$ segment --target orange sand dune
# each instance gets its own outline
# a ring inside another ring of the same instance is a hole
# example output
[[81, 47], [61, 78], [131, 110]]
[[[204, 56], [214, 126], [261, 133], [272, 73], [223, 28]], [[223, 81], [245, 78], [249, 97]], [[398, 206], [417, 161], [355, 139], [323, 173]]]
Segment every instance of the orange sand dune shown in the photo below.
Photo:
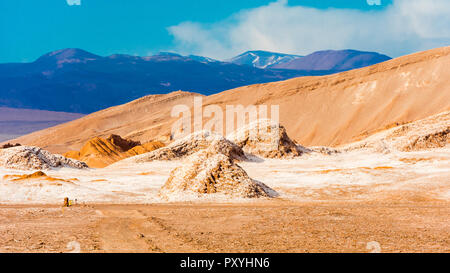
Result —
[[[253, 85], [226, 91], [203, 98], [203, 106], [214, 104], [221, 106], [241, 104], [245, 105], [256, 104], [279, 105], [280, 113], [280, 123], [284, 125], [288, 134], [300, 144], [308, 146], [318, 145], [335, 146], [355, 141], [381, 130], [395, 125], [422, 119], [435, 114], [450, 110], [450, 47], [444, 47], [401, 57], [369, 67], [321, 77], [302, 77], [279, 82]], [[148, 96], [126, 104], [106, 109], [71, 122], [24, 136], [13, 141], [24, 144], [40, 146], [53, 152], [65, 152], [71, 149], [80, 149], [84, 143], [95, 136], [104, 136], [110, 134], [118, 134], [134, 140], [144, 142], [169, 136], [172, 124], [177, 118], [170, 117], [172, 107], [178, 104], [193, 105], [193, 98], [196, 94], [179, 91], [165, 95]]]

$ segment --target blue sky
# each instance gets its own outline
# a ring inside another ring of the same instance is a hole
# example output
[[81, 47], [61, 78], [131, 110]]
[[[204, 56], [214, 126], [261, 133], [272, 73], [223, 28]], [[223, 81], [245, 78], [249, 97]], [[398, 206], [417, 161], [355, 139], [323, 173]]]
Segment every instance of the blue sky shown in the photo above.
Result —
[[[382, 5], [368, 5], [378, 0], [235, 0], [132, 0], [81, 0], [81, 4], [77, 5], [78, 0], [18, 0], [10, 1], [0, 0], [0, 62], [21, 62], [32, 61], [44, 53], [63, 48], [76, 47], [101, 55], [121, 53], [145, 56], [162, 51], [175, 51], [184, 54], [197, 54], [220, 59], [228, 58], [247, 50], [258, 49], [300, 54], [306, 54], [316, 50], [351, 48], [376, 51], [395, 56], [429, 48], [448, 44], [450, 40], [448, 12], [450, 8], [449, 0], [379, 0]], [[393, 19], [397, 14], [401, 14], [400, 19]], [[431, 2], [435, 4], [431, 7], [425, 4]], [[405, 33], [404, 37], [399, 37], [399, 33]], [[74, 2], [74, 6], [67, 3]]]

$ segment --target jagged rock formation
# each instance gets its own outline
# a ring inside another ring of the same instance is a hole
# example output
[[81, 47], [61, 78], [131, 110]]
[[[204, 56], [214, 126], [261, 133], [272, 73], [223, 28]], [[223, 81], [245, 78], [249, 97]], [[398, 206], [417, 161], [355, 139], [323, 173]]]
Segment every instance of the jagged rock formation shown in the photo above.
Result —
[[134, 141], [130, 139], [124, 139], [118, 135], [111, 134], [106, 140], [106, 141], [110, 143], [116, 147], [118, 147], [121, 152], [124, 152], [129, 150], [137, 146], [141, 145], [142, 144], [138, 141]]
[[308, 151], [307, 149], [294, 143], [289, 137], [286, 132], [286, 129], [281, 125], [268, 119], [261, 119], [250, 123], [248, 125], [244, 126], [228, 136], [226, 137], [228, 138], [242, 148], [246, 153], [260, 156], [268, 158], [282, 158], [299, 156], [303, 153]]
[[60, 155], [54, 155], [47, 151], [37, 147], [25, 146], [14, 147], [0, 150], [0, 167], [16, 169], [28, 170], [33, 169], [47, 169], [63, 167], [67, 167], [81, 169], [88, 168], [87, 164], [76, 160], [70, 159]]
[[128, 139], [124, 139], [117, 135], [111, 135], [105, 139], [98, 137], [96, 137], [90, 140], [84, 145], [80, 151], [70, 151], [64, 154], [64, 156], [86, 162], [90, 167], [101, 168], [128, 157], [136, 155], [141, 153], [145, 153], [164, 146], [164, 144], [160, 142], [152, 142], [141, 145], [140, 141], [135, 141]]
[[134, 147], [127, 151], [127, 155], [130, 157], [146, 153], [156, 150], [165, 146], [162, 142], [158, 141], [153, 141], [151, 142], [145, 143], [141, 145], [137, 146]]
[[218, 139], [208, 148], [200, 151], [192, 155], [186, 159], [182, 166], [176, 168], [170, 173], [170, 177], [160, 191], [160, 195], [164, 198], [173, 200], [185, 198], [187, 196], [194, 196], [199, 197], [211, 194], [220, 194], [229, 197], [251, 198], [276, 196], [275, 192], [263, 183], [251, 179], [245, 171], [238, 165], [234, 161], [232, 156], [223, 154], [220, 149], [224, 142]]
[[8, 148], [21, 146], [21, 144], [17, 143], [15, 144], [7, 143], [5, 144], [0, 146], [0, 149], [6, 149]]
[[138, 163], [149, 162], [155, 160], [167, 160], [180, 159], [195, 153], [203, 149], [205, 149], [211, 146], [211, 149], [216, 149], [216, 151], [226, 155], [234, 159], [242, 160], [246, 158], [244, 153], [240, 147], [220, 135], [207, 131], [200, 131], [189, 135], [181, 139], [175, 141], [167, 146], [142, 155], [127, 159], [126, 162], [133, 162]]

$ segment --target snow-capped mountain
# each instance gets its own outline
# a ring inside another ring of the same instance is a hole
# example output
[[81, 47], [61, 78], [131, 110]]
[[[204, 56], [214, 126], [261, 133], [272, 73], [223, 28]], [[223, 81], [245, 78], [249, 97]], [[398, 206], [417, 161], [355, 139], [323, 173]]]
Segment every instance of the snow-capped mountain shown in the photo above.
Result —
[[195, 61], [197, 61], [203, 63], [211, 63], [218, 62], [220, 61], [211, 58], [202, 56], [194, 55], [188, 55], [187, 57]]
[[302, 57], [302, 56], [287, 54], [270, 52], [268, 51], [248, 51], [228, 60], [225, 61], [240, 65], [249, 65], [258, 68], [269, 68], [274, 65], [287, 63], [294, 60]]

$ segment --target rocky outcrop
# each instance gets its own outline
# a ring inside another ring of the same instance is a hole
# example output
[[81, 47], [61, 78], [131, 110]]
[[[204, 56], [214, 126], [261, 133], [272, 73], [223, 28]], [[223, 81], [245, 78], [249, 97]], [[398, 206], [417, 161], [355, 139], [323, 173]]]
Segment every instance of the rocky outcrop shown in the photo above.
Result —
[[220, 148], [225, 143], [219, 140], [214, 142], [211, 146], [188, 157], [182, 165], [176, 168], [170, 173], [170, 177], [160, 191], [160, 194], [163, 198], [171, 200], [181, 200], [191, 196], [198, 197], [207, 196], [211, 194], [218, 194], [226, 197], [251, 198], [276, 196], [277, 193], [261, 182], [251, 179], [245, 171], [240, 166], [236, 164], [232, 157], [233, 153], [223, 154]]
[[21, 144], [17, 143], [15, 144], [7, 143], [5, 144], [0, 146], [0, 149], [6, 149], [8, 148], [21, 146]]
[[420, 120], [402, 125], [380, 132], [369, 137], [367, 139], [344, 146], [341, 150], [348, 151], [358, 149], [368, 149], [380, 152], [402, 151], [403, 152], [423, 150], [435, 148], [441, 148], [449, 144], [450, 144], [450, 111], [449, 111]]
[[131, 158], [126, 160], [127, 162], [131, 161], [137, 163], [149, 162], [155, 160], [169, 160], [180, 159], [193, 154], [199, 151], [207, 148], [211, 146], [211, 149], [216, 149], [216, 151], [226, 155], [233, 159], [242, 160], [246, 158], [244, 153], [240, 147], [220, 135], [207, 131], [199, 131], [176, 141], [167, 146], [142, 155]]
[[25, 146], [14, 147], [0, 150], [0, 167], [25, 170], [40, 169], [46, 169], [66, 167], [80, 169], [84, 169], [89, 167], [84, 163], [77, 160], [70, 159], [60, 155], [54, 155], [47, 151], [37, 147]]
[[307, 149], [297, 144], [289, 138], [284, 127], [278, 123], [272, 121], [268, 119], [260, 119], [242, 127], [226, 137], [235, 143], [247, 153], [268, 158], [286, 158], [299, 156], [303, 153], [308, 151]]
[[64, 156], [85, 162], [91, 167], [98, 168], [105, 167], [115, 162], [125, 158], [154, 150], [164, 146], [164, 144], [160, 142], [153, 142], [142, 144], [138, 141], [134, 141], [129, 139], [125, 139], [117, 135], [110, 135], [107, 139], [96, 137], [90, 140], [84, 145], [80, 151], [70, 151], [64, 154]]

